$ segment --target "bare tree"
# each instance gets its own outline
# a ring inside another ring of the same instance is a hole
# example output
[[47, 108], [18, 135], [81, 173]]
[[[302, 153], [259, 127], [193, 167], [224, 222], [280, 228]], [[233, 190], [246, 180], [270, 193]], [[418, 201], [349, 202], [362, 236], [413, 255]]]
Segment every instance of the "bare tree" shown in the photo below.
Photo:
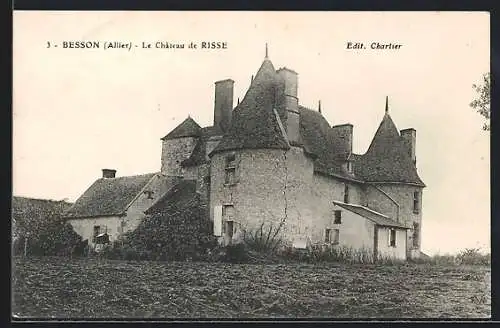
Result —
[[483, 80], [481, 84], [477, 85], [478, 84], [473, 84], [473, 89], [475, 89], [478, 94], [478, 98], [474, 99], [469, 105], [484, 117], [486, 121], [483, 126], [483, 130], [490, 131], [490, 87], [491, 73], [489, 72], [484, 74], [483, 75]]

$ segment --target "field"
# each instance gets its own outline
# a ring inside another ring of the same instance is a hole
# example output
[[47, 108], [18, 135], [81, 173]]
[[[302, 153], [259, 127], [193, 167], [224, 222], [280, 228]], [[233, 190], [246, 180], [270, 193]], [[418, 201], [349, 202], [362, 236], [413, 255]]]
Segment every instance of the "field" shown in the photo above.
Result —
[[12, 312], [18, 317], [43, 318], [246, 318], [389, 318], [487, 318], [491, 316], [491, 269], [484, 266], [443, 266], [416, 264], [398, 265], [294, 264], [264, 265], [180, 262], [176, 263], [116, 261], [93, 259], [39, 258], [24, 259], [17, 258], [13, 259], [12, 293]]

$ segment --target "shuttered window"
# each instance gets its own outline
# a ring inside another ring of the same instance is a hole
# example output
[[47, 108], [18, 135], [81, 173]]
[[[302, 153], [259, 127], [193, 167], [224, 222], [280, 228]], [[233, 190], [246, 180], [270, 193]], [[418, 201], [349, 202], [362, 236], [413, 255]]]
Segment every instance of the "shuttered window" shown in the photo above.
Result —
[[214, 217], [213, 228], [213, 232], [215, 236], [221, 236], [222, 234], [222, 206], [220, 205], [216, 205], [218, 206], [214, 206], [214, 214], [213, 219]]

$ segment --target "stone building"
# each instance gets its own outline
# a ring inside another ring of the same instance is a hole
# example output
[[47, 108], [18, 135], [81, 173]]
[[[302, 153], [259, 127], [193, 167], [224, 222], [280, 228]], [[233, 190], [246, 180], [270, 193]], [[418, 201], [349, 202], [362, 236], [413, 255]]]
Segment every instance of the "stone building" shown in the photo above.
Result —
[[[124, 214], [124, 206], [133, 202], [121, 201], [120, 211], [111, 211], [116, 221], [136, 222], [142, 218], [148, 206], [180, 180], [191, 180], [195, 182], [198, 195], [214, 225], [214, 234], [220, 236], [221, 243], [231, 243], [242, 232], [254, 231], [262, 226], [273, 231], [278, 230], [278, 236], [291, 246], [300, 247], [316, 244], [342, 246], [367, 249], [376, 256], [390, 256], [404, 259], [420, 256], [423, 183], [417, 172], [415, 151], [416, 131], [411, 128], [399, 131], [390, 117], [387, 98], [383, 118], [365, 155], [352, 152], [353, 128], [351, 124], [331, 125], [321, 114], [321, 104], [316, 111], [301, 105], [298, 98], [298, 73], [288, 68], [275, 69], [267, 54], [242, 100], [233, 109], [233, 80], [227, 79], [215, 82], [214, 126], [202, 127], [189, 116], [162, 139], [161, 172], [155, 175], [161, 181], [151, 202], [144, 202], [132, 214]], [[91, 213], [101, 220], [107, 212], [100, 205], [95, 212], [83, 210], [109, 197], [118, 199], [119, 194], [93, 196], [92, 187], [75, 204], [69, 215], [81, 207], [84, 214], [71, 220], [77, 231], [84, 231]], [[133, 176], [98, 180], [109, 184], [110, 190], [121, 186], [111, 187], [120, 179], [134, 179]], [[138, 186], [130, 195], [141, 198], [145, 189]], [[120, 219], [115, 215], [121, 211]]]

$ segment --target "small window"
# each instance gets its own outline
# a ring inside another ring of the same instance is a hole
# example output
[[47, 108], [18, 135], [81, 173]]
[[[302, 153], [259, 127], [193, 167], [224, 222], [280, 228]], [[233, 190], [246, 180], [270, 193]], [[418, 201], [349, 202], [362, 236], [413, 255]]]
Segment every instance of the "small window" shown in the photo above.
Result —
[[339, 244], [339, 231], [340, 233], [339, 229], [334, 229], [333, 232], [333, 237], [332, 244], [336, 245]]
[[420, 194], [417, 190], [415, 193], [414, 191], [413, 202], [413, 211], [416, 215], [417, 214], [420, 212]]
[[394, 229], [390, 229], [390, 236], [389, 245], [392, 247], [396, 247], [396, 230]]
[[414, 224], [413, 222], [413, 246], [414, 248], [418, 248], [419, 246], [419, 224], [415, 222]]
[[341, 224], [342, 212], [339, 210], [335, 210], [334, 213], [334, 224]]
[[353, 171], [353, 166], [351, 161], [348, 161], [347, 164], [347, 169], [348, 173], [352, 173]]
[[345, 185], [344, 190], [344, 203], [349, 203], [349, 187], [346, 183]]
[[225, 168], [225, 184], [227, 184], [231, 185], [236, 183], [236, 156], [234, 153], [226, 156], [225, 161], [226, 159]]
[[225, 222], [225, 234], [228, 239], [231, 239], [233, 237], [234, 229], [234, 221], [229, 220]]
[[331, 229], [327, 228], [326, 230], [325, 228], [325, 243], [330, 243], [331, 241]]
[[144, 191], [144, 193], [147, 197], [147, 199], [153, 199], [153, 197], [154, 191], [153, 191], [148, 190]]
[[225, 184], [232, 184], [236, 183], [236, 169], [233, 167], [229, 167], [225, 169]]
[[235, 167], [236, 161], [236, 157], [234, 153], [226, 156], [226, 168]]
[[234, 217], [234, 206], [232, 205], [224, 205], [222, 209], [222, 216], [225, 218], [230, 218]]

